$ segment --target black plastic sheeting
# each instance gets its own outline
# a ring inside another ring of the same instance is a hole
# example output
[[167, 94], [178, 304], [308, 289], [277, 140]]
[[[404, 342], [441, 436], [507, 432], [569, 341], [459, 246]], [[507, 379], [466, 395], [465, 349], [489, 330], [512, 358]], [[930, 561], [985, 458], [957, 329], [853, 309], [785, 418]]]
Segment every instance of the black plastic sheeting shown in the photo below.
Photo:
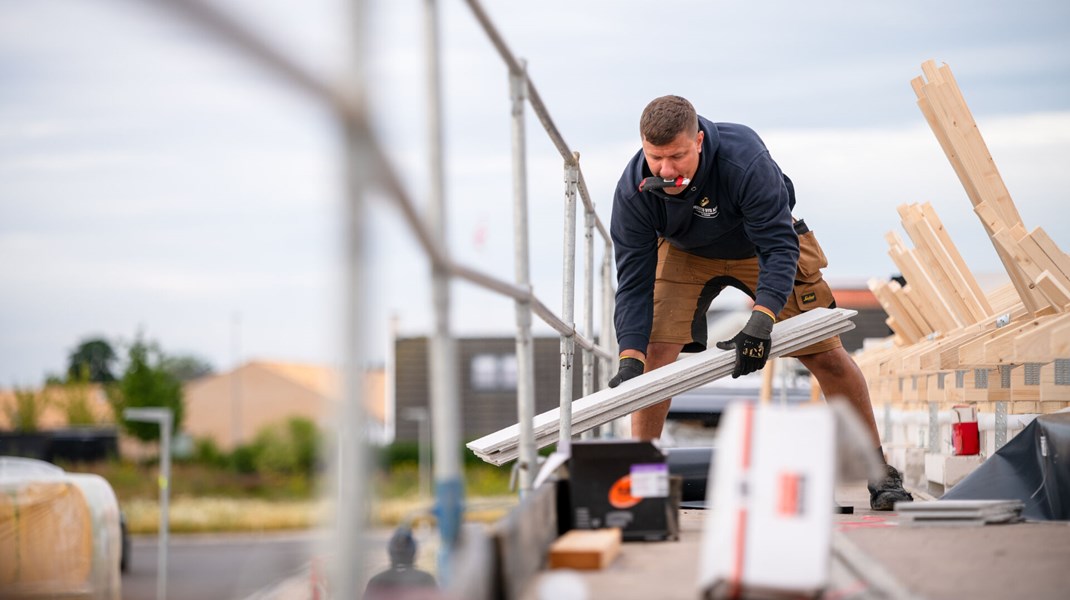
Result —
[[943, 495], [941, 499], [954, 500], [1022, 500], [1025, 504], [1022, 517], [1033, 520], [1070, 520], [1070, 411], [1039, 416], [963, 480]]

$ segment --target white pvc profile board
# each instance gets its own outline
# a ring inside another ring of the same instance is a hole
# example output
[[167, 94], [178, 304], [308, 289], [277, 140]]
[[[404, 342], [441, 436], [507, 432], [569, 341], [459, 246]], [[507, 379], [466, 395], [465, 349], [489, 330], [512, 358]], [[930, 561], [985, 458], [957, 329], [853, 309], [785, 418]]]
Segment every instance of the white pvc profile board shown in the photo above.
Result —
[[[710, 349], [692, 355], [623, 383], [619, 387], [603, 389], [572, 402], [572, 433], [578, 434], [678, 394], [731, 374], [734, 368], [735, 350], [719, 350], [712, 344]], [[770, 358], [790, 353], [854, 328], [850, 319], [858, 313], [848, 309], [817, 308], [775, 324], [772, 333]], [[518, 457], [519, 425], [513, 425], [468, 443], [467, 447], [486, 462], [500, 465]], [[545, 447], [557, 441], [561, 409], [556, 408], [535, 416], [533, 425], [537, 448]]]

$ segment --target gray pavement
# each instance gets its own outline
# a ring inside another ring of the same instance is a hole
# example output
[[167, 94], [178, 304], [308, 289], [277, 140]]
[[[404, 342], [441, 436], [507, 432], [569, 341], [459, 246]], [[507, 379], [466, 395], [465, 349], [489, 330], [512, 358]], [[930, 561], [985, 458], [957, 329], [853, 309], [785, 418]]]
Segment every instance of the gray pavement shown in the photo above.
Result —
[[[168, 600], [192, 600], [245, 598], [295, 575], [307, 571], [307, 566], [317, 548], [315, 532], [304, 531], [289, 533], [208, 535], [171, 535], [168, 554]], [[122, 596], [124, 600], [156, 600], [157, 537], [136, 536], [132, 539], [130, 570], [122, 576]]]

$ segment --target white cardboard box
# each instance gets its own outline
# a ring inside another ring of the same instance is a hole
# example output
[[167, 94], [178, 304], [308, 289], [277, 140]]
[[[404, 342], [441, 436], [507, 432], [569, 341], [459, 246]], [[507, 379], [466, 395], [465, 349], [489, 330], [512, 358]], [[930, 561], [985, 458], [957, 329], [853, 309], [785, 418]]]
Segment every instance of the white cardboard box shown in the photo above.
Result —
[[728, 596], [735, 585], [751, 590], [815, 593], [825, 586], [828, 580], [835, 479], [835, 421], [827, 404], [788, 408], [739, 403], [729, 406], [720, 425], [707, 500], [709, 510], [703, 537], [699, 581], [699, 590], [723, 589]]

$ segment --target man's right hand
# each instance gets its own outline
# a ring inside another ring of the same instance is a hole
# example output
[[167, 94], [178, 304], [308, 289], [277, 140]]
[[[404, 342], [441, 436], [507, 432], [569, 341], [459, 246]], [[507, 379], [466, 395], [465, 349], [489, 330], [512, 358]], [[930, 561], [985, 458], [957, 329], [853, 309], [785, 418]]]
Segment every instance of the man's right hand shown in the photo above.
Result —
[[621, 357], [619, 364], [619, 369], [616, 375], [609, 380], [609, 388], [615, 388], [623, 382], [643, 374], [645, 367], [644, 362], [638, 358], [630, 357]]

